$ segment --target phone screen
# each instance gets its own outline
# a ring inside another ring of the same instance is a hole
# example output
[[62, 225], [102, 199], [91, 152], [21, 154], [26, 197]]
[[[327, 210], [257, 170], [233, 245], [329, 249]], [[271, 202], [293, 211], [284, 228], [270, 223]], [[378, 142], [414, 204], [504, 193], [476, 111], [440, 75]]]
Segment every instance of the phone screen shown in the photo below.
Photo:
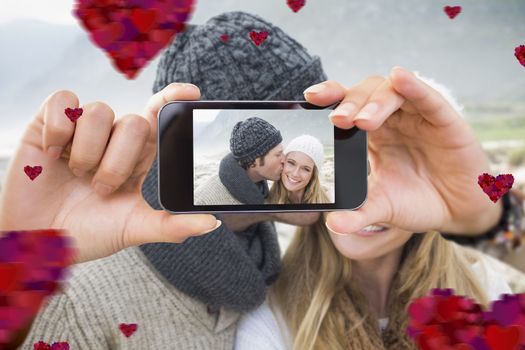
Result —
[[[269, 191], [264, 204], [302, 203], [307, 200], [310, 204], [335, 203], [334, 128], [327, 117], [326, 110], [277, 109], [273, 110], [231, 109], [193, 109], [193, 173], [194, 205], [257, 204], [255, 203], [233, 203], [228, 196], [208, 197], [203, 191], [212, 187], [213, 178], [221, 175], [242, 176], [242, 172], [246, 172], [251, 182], [258, 183], [259, 187], [267, 186]], [[235, 162], [224, 161], [230, 154]], [[318, 191], [323, 191], [325, 195], [319, 195]], [[265, 194], [265, 187], [260, 191]]]

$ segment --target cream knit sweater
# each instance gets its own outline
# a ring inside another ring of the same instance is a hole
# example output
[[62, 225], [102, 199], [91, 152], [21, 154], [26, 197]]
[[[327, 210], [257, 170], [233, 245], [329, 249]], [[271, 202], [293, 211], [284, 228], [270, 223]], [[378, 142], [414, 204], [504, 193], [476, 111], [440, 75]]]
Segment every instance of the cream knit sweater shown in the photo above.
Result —
[[[239, 313], [224, 309], [214, 313], [209, 313], [206, 305], [186, 295], [167, 282], [151, 265], [139, 249], [134, 246], [109, 257], [75, 266], [62, 292], [49, 299], [48, 305], [44, 305], [35, 321], [25, 342], [19, 349], [32, 350], [34, 342], [43, 341], [50, 344], [61, 341], [68, 342], [72, 350], [97, 350], [120, 349], [140, 350], [153, 349], [232, 349]], [[139, 328], [127, 339], [119, 329], [119, 323], [137, 323]]]

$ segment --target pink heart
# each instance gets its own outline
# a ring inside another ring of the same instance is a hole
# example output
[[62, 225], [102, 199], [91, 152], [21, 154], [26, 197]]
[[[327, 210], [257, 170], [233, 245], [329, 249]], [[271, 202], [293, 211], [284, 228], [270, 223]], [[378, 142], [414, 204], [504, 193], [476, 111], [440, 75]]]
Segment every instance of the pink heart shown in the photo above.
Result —
[[24, 167], [24, 171], [29, 178], [33, 181], [34, 179], [40, 175], [43, 169], [42, 166], [36, 166], [32, 167], [28, 165]]
[[119, 326], [119, 328], [123, 334], [127, 337], [129, 337], [133, 334], [134, 334], [138, 327], [138, 325], [136, 324], [127, 324], [121, 323]]
[[256, 46], [260, 46], [267, 38], [269, 34], [269, 33], [265, 31], [261, 32], [251, 31], [249, 34], [251, 39], [254, 43]]
[[461, 6], [445, 6], [444, 9], [444, 11], [450, 19], [454, 19], [461, 11]]
[[[184, 30], [186, 22], [193, 11], [195, 0], [76, 0], [74, 15], [79, 19], [81, 24], [90, 34], [92, 42], [106, 52], [111, 59], [115, 68], [122, 73], [129, 79], [133, 79], [144, 66], [149, 62], [166, 46], [170, 43], [174, 35]], [[134, 51], [129, 49], [128, 43], [135, 43], [146, 49]]]
[[514, 181], [514, 177], [510, 174], [499, 175], [495, 177], [486, 173], [478, 176], [478, 184], [494, 203], [501, 197], [511, 189]]

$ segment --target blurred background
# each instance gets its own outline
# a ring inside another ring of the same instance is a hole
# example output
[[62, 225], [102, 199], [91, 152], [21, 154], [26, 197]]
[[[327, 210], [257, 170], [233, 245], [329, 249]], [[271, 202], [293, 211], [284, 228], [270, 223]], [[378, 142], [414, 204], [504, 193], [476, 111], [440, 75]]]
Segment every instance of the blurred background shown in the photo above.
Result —
[[[494, 173], [513, 173], [516, 179], [515, 187], [523, 187], [525, 182], [525, 69], [514, 56], [514, 48], [525, 43], [525, 0], [492, 1], [488, 0], [467, 0], [459, 2], [404, 0], [399, 1], [379, 0], [364, 1], [309, 0], [297, 14], [291, 11], [284, 0], [199, 0], [190, 23], [199, 24], [224, 11], [242, 10], [257, 14], [279, 26], [300, 42], [312, 53], [320, 56], [328, 76], [349, 86], [372, 74], [386, 75], [392, 66], [401, 65], [446, 86], [464, 108], [464, 114], [476, 132], [490, 156]], [[74, 0], [55, 0], [48, 2], [37, 0], [3, 0], [0, 16], [0, 178], [4, 174], [6, 162], [14, 150], [24, 127], [32, 118], [43, 100], [56, 89], [74, 90], [83, 104], [100, 99], [113, 107], [117, 115], [141, 113], [150, 94], [158, 59], [151, 62], [133, 82], [114, 70], [104, 52], [94, 46], [71, 13]], [[454, 20], [449, 19], [442, 10], [445, 5], [462, 5], [462, 11]]]
[[[394, 65], [404, 66], [447, 87], [460, 105], [464, 106], [463, 114], [475, 131], [490, 157], [493, 175], [500, 173], [512, 173], [515, 178], [514, 188], [525, 188], [525, 69], [514, 56], [514, 48], [525, 43], [525, 0], [464, 0], [456, 3], [436, 0], [371, 0], [367, 1], [307, 0], [306, 6], [297, 13], [292, 12], [284, 0], [199, 0], [190, 23], [198, 24], [221, 12], [241, 10], [257, 14], [279, 26], [306, 47], [312, 54], [319, 55], [329, 77], [350, 86], [371, 75], [386, 75]], [[150, 95], [158, 59], [151, 62], [133, 82], [115, 71], [102, 50], [96, 48], [71, 14], [74, 0], [3, 0], [0, 17], [0, 179], [25, 127], [32, 118], [44, 99], [56, 89], [70, 89], [79, 96], [81, 104], [101, 100], [113, 107], [117, 115], [141, 113]], [[462, 5], [462, 11], [454, 20], [449, 19], [442, 9], [447, 5]]]

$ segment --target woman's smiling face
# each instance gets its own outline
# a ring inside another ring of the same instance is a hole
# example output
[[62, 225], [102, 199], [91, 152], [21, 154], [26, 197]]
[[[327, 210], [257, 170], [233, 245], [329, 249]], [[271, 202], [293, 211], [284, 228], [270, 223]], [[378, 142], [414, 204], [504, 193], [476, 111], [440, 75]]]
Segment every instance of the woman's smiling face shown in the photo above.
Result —
[[297, 191], [306, 187], [311, 180], [315, 165], [314, 161], [309, 156], [302, 152], [292, 151], [287, 154], [281, 178], [283, 184], [288, 191]]

